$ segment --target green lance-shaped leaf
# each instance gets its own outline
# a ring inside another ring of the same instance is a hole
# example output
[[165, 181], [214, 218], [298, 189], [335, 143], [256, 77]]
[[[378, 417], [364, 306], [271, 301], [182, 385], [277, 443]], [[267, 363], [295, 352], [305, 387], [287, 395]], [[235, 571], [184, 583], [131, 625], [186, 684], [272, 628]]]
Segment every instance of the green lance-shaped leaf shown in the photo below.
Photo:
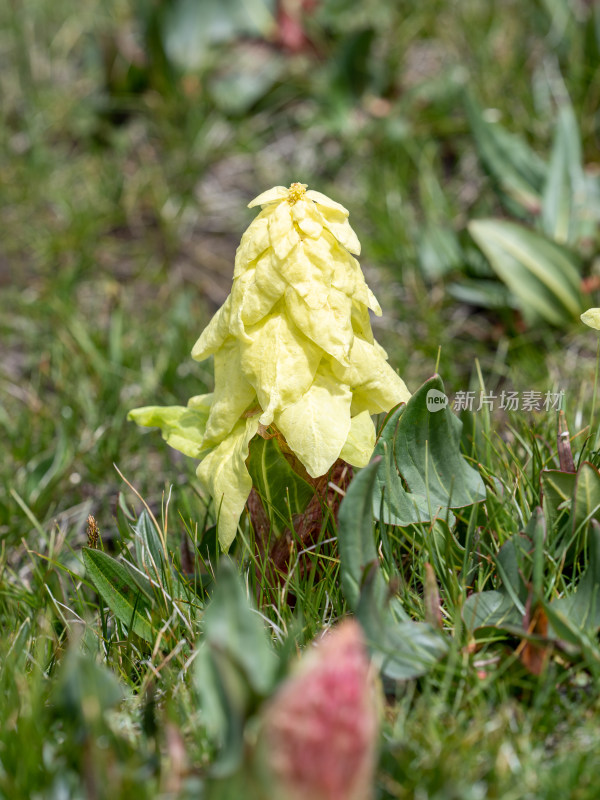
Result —
[[542, 502], [548, 528], [552, 530], [563, 512], [570, 510], [572, 497], [574, 492], [576, 473], [557, 470], [543, 470], [540, 474], [540, 482], [542, 493]]
[[340, 506], [338, 526], [338, 544], [340, 556], [341, 583], [345, 598], [350, 608], [355, 611], [359, 601], [360, 589], [367, 566], [378, 559], [373, 528], [372, 498], [379, 467], [379, 459], [375, 459], [369, 466], [359, 472], [350, 485]]
[[85, 566], [99, 593], [116, 617], [131, 630], [149, 643], [154, 642], [154, 633], [148, 615], [151, 608], [149, 599], [140, 589], [132, 579], [132, 575], [125, 566], [107, 554], [101, 551], [85, 547], [83, 551], [83, 558]]
[[465, 92], [465, 103], [469, 121], [479, 156], [483, 164], [501, 190], [509, 210], [518, 213], [539, 211], [541, 204], [541, 194], [546, 176], [546, 166], [541, 158], [532, 150], [524, 139], [518, 135], [510, 132], [497, 122], [490, 121], [485, 118], [481, 108], [470, 93]]
[[557, 242], [566, 244], [576, 242], [580, 234], [579, 215], [585, 202], [586, 188], [582, 160], [581, 141], [579, 127], [571, 104], [565, 101], [559, 109], [553, 148], [543, 195], [543, 201], [541, 219], [544, 231]]
[[[372, 508], [377, 518], [389, 524], [404, 525], [431, 520], [441, 515], [449, 509], [466, 507], [485, 499], [485, 487], [479, 473], [466, 462], [460, 452], [461, 421], [445, 406], [440, 407], [432, 402], [432, 398], [444, 398], [444, 386], [439, 376], [432, 376], [411, 398], [403, 411], [398, 410], [388, 421], [374, 452], [383, 454]], [[395, 460], [395, 470], [392, 459], [392, 447]]]
[[155, 526], [150, 517], [148, 511], [144, 509], [137, 520], [136, 524], [132, 526], [135, 536], [135, 542], [137, 562], [141, 569], [153, 579], [159, 582], [164, 580], [168, 564], [161, 540]]
[[470, 234], [484, 253], [498, 276], [514, 294], [526, 319], [532, 324], [540, 319], [556, 325], [563, 325], [571, 322], [580, 315], [583, 307], [580, 289], [579, 260], [570, 252], [541, 234], [504, 220], [482, 219], [471, 222], [468, 227]]

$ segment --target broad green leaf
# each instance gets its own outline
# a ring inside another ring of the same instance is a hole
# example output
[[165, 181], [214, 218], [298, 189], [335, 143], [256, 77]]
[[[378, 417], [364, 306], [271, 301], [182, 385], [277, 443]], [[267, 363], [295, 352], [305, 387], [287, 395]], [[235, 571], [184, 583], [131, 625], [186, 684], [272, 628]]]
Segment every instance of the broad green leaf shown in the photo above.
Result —
[[434, 376], [419, 388], [408, 402], [404, 410], [397, 412], [388, 420], [374, 452], [383, 456], [378, 478], [377, 489], [373, 497], [373, 506], [376, 516], [389, 524], [406, 525], [434, 519], [452, 508], [461, 508], [485, 500], [485, 487], [479, 473], [466, 462], [460, 452], [461, 422], [447, 407], [431, 411], [427, 405], [431, 391], [443, 396], [444, 388], [440, 376]]
[[521, 136], [508, 131], [497, 122], [487, 121], [480, 106], [468, 91], [465, 95], [465, 103], [470, 126], [473, 133], [479, 157], [500, 188], [513, 202], [509, 203], [511, 211], [525, 210], [529, 212], [537, 212], [541, 205], [541, 192], [545, 181], [546, 165]]
[[83, 547], [83, 558], [86, 569], [103, 599], [117, 618], [131, 630], [149, 643], [154, 642], [154, 633], [148, 615], [150, 608], [150, 603], [146, 597], [132, 581], [131, 575], [123, 565], [107, 554], [101, 551]]
[[573, 254], [541, 234], [504, 220], [482, 219], [471, 222], [468, 227], [470, 233], [496, 272], [517, 298], [524, 316], [531, 322], [541, 319], [557, 325], [569, 323], [581, 313], [582, 303], [578, 260]]
[[375, 425], [368, 411], [364, 411], [351, 418], [351, 424], [348, 436], [340, 453], [340, 458], [358, 468], [366, 467], [372, 456], [375, 445], [376, 435]]
[[247, 463], [253, 486], [260, 496], [266, 511], [274, 525], [280, 530], [288, 525], [292, 516], [303, 511], [314, 495], [314, 489], [294, 471], [280, 449], [276, 439], [264, 439], [257, 435], [250, 443], [250, 453]]
[[446, 289], [449, 295], [455, 299], [470, 305], [493, 309], [516, 308], [518, 305], [514, 296], [506, 286], [499, 284], [497, 280], [478, 279], [470, 280], [463, 277], [460, 282], [447, 284]]
[[362, 588], [356, 614], [365, 632], [366, 639], [375, 660], [384, 676], [392, 680], [409, 680], [425, 674], [448, 652], [448, 644], [443, 635], [428, 624], [396, 618], [391, 604], [382, 591], [381, 583], [385, 585], [378, 566], [368, 572]]
[[597, 330], [600, 330], [600, 308], [590, 308], [581, 315], [581, 320], [588, 326]]
[[[522, 622], [528, 595], [527, 585], [533, 570], [533, 562], [531, 556], [532, 539], [525, 534], [516, 534], [506, 541], [495, 558], [497, 572], [501, 582], [501, 588], [472, 594], [463, 605], [462, 616], [468, 630], [472, 633], [477, 630], [491, 628], [507, 632], [510, 627], [522, 628]], [[540, 521], [540, 516], [537, 511], [528, 525], [528, 530], [534, 534]]]
[[275, 423], [285, 438], [288, 445], [304, 466], [311, 477], [315, 478], [324, 475], [338, 458], [349, 433], [351, 424], [350, 409], [352, 398], [349, 387], [337, 381], [324, 365], [318, 370], [313, 383], [303, 396], [275, 416]]
[[529, 596], [529, 586], [533, 587], [534, 597], [541, 598], [544, 566], [543, 547], [545, 536], [545, 520], [541, 509], [537, 508], [532, 515], [525, 533], [513, 535], [504, 544], [495, 558], [496, 570], [501, 581], [500, 589], [475, 593], [468, 598], [463, 607], [462, 616], [469, 631], [492, 628], [510, 633], [522, 635], [522, 622]]
[[[502, 590], [510, 597], [520, 613], [524, 614], [528, 593], [527, 583], [530, 581], [533, 569], [532, 550], [532, 540], [528, 535], [521, 533], [510, 537], [501, 548], [495, 558], [497, 572], [502, 582]], [[528, 524], [528, 531], [532, 532], [538, 520], [537, 513]]]
[[197, 475], [203, 486], [213, 498], [217, 523], [219, 540], [222, 550], [227, 551], [235, 537], [239, 520], [253, 484], [245, 464], [248, 455], [249, 443], [258, 430], [258, 417], [239, 421], [228, 437], [206, 456], [197, 469]]
[[246, 720], [257, 704], [257, 698], [264, 698], [273, 689], [278, 663], [262, 619], [249, 599], [233, 564], [227, 559], [221, 559], [216, 579], [216, 588], [203, 617], [203, 636], [197, 657], [194, 676], [203, 715], [219, 749], [217, 761], [211, 765], [211, 774], [227, 775], [236, 769], [242, 759], [244, 726]]
[[72, 643], [59, 669], [58, 674], [52, 685], [52, 706], [61, 710], [64, 719], [70, 725], [80, 725], [82, 735], [96, 724], [101, 722], [104, 714], [115, 707], [123, 700], [124, 690], [115, 673], [96, 660], [94, 656], [84, 652], [77, 644]]
[[[218, 72], [213, 72], [206, 83], [216, 106], [227, 114], [241, 115], [247, 113], [251, 107], [267, 94], [281, 77], [285, 66], [285, 61], [281, 54], [267, 48], [258, 48], [249, 43], [239, 41], [232, 45], [232, 55]], [[241, 8], [245, 3], [237, 3]]]
[[462, 426], [459, 419], [446, 407], [441, 410], [429, 410], [428, 399], [432, 390], [444, 394], [444, 386], [440, 376], [434, 376], [422, 386], [408, 402], [405, 410], [400, 419], [394, 442], [394, 449], [397, 467], [412, 492], [439, 502], [440, 507], [460, 508], [485, 500], [485, 487], [479, 474], [460, 454], [460, 441]]
[[580, 628], [589, 629], [595, 633], [600, 627], [600, 524], [594, 519], [590, 533], [588, 551], [588, 564], [585, 572], [573, 594], [558, 599], [551, 603], [552, 609]]
[[243, 716], [232, 710], [228, 701], [219, 675], [219, 671], [207, 642], [201, 639], [193, 665], [194, 673], [194, 682], [199, 698], [199, 707], [201, 711], [204, 726], [210, 738], [217, 747], [222, 747], [227, 740], [230, 728], [233, 724], [239, 731], [239, 735], [231, 738], [238, 738], [241, 734], [243, 727]]
[[203, 618], [203, 628], [205, 640], [212, 651], [221, 659], [225, 659], [241, 671], [249, 687], [258, 694], [266, 696], [273, 687], [277, 669], [277, 660], [262, 618], [249, 598], [233, 563], [227, 557], [220, 560], [215, 590]]
[[522, 620], [522, 616], [508, 595], [501, 591], [492, 590], [472, 594], [466, 601], [462, 610], [462, 617], [467, 629], [471, 633], [478, 629], [485, 628], [495, 628], [502, 629], [505, 624], [518, 625]]
[[372, 498], [379, 467], [379, 458], [357, 474], [350, 484], [339, 510], [338, 533], [338, 545], [340, 556], [341, 585], [350, 610], [355, 610], [358, 604], [361, 586], [365, 570], [370, 563], [378, 561], [373, 525]]
[[542, 493], [542, 501], [548, 527], [551, 530], [556, 524], [563, 511], [570, 508], [572, 498], [575, 486], [575, 473], [556, 470], [543, 470], [540, 474], [540, 481]]
[[377, 442], [374, 452], [374, 456], [380, 456], [381, 460], [372, 498], [373, 506], [373, 513], [376, 519], [386, 524], [395, 525], [405, 525], [427, 520], [430, 516], [430, 509], [426, 497], [412, 493], [406, 491], [398, 474], [394, 454], [394, 438], [397, 430], [399, 419], [406, 407], [402, 406], [395, 411], [386, 424]]
[[342, 589], [349, 607], [356, 612], [374, 656], [387, 678], [398, 680], [414, 678], [427, 672], [435, 662], [447, 653], [447, 644], [441, 635], [428, 625], [415, 623], [407, 619], [402, 607], [393, 601], [389, 588], [380, 569], [373, 523], [372, 498], [379, 467], [379, 458], [358, 473], [350, 485], [339, 510], [338, 541]]
[[203, 445], [205, 429], [209, 414], [212, 397], [210, 394], [194, 398], [195, 403], [194, 407], [173, 406], [167, 407], [151, 406], [134, 409], [129, 412], [128, 418], [140, 426], [160, 428], [162, 436], [168, 445], [188, 456], [199, 459], [207, 449]]

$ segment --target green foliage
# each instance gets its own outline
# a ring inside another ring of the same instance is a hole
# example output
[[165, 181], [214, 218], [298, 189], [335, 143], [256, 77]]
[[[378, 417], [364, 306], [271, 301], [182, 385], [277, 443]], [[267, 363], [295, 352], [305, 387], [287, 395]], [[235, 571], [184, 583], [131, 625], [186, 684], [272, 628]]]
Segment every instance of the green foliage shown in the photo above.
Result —
[[129, 628], [148, 642], [152, 642], [154, 638], [154, 633], [147, 616], [150, 606], [149, 597], [144, 595], [140, 587], [132, 583], [132, 577], [128, 570], [117, 561], [101, 551], [84, 548], [83, 553], [84, 563], [99, 592], [117, 618]]
[[257, 436], [250, 445], [250, 452], [247, 464], [254, 488], [257, 492], [269, 517], [270, 525], [274, 531], [280, 531], [290, 526], [293, 515], [302, 512], [314, 495], [314, 488], [295, 471], [282, 453], [276, 438], [266, 439]]
[[423, 384], [408, 402], [405, 408], [401, 407], [391, 415], [382, 431], [375, 450], [382, 458], [373, 495], [373, 509], [376, 517], [387, 524], [403, 525], [434, 520], [438, 516], [447, 517], [450, 509], [462, 508], [485, 499], [485, 488], [481, 477], [466, 461], [460, 452], [461, 422], [447, 407], [431, 404], [429, 399], [447, 402], [443, 384], [439, 376], [434, 376]]
[[[513, 536], [502, 546], [495, 559], [500, 585], [498, 589], [471, 594], [463, 608], [463, 618], [468, 630], [481, 639], [501, 633], [526, 639], [531, 632], [527, 627], [534, 608], [542, 609], [549, 623], [548, 629], [536, 634], [533, 641], [548, 648], [557, 643], [569, 658], [585, 657], [591, 669], [596, 670], [597, 648], [591, 648], [584, 634], [595, 635], [600, 625], [597, 606], [600, 589], [600, 575], [598, 568], [600, 549], [600, 476], [592, 465], [584, 461], [576, 474], [556, 471], [542, 471], [541, 484], [544, 494], [544, 508], [536, 509], [524, 533]], [[587, 566], [575, 589], [570, 593], [554, 599], [552, 589], [560, 580], [565, 564], [578, 568], [582, 557]]]
[[569, 251], [546, 239], [543, 235], [507, 221], [482, 219], [470, 222], [469, 231], [487, 257], [495, 271], [517, 298], [525, 318], [532, 324], [541, 320], [558, 325], [565, 325], [579, 316], [583, 308], [580, 287], [580, 273], [577, 260]]

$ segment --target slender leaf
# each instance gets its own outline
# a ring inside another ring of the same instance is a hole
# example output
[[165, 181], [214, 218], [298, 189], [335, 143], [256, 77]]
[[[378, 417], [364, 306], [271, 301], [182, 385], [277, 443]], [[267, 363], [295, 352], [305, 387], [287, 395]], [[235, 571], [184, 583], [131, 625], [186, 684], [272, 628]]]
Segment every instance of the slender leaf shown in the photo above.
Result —
[[541, 220], [544, 231], [557, 242], [567, 244], [577, 240], [579, 232], [578, 219], [579, 207], [585, 203], [586, 188], [582, 162], [580, 131], [572, 106], [564, 101], [559, 108], [553, 149], [544, 190]]
[[338, 541], [342, 589], [349, 607], [354, 610], [358, 604], [361, 584], [366, 567], [371, 563], [378, 560], [373, 527], [372, 499], [379, 468], [379, 459], [376, 459], [367, 467], [360, 471], [351, 483], [340, 506], [338, 526]]
[[486, 119], [482, 109], [468, 91], [465, 95], [465, 103], [469, 121], [479, 156], [483, 164], [502, 191], [513, 202], [509, 204], [509, 210], [517, 212], [521, 209], [531, 212], [537, 212], [541, 205], [541, 192], [545, 181], [546, 167], [541, 158], [532, 150], [524, 139], [518, 135], [510, 132], [497, 122]]
[[166, 561], [162, 543], [155, 526], [145, 508], [133, 527], [135, 542], [137, 562], [141, 568], [156, 580], [160, 582], [164, 581], [165, 575]]

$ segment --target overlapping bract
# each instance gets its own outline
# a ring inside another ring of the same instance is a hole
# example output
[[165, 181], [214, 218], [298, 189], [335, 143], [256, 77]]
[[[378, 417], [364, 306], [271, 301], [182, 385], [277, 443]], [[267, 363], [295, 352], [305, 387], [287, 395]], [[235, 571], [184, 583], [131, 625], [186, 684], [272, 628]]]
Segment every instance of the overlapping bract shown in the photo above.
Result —
[[[251, 439], [270, 425], [276, 428], [312, 477], [323, 476], [339, 457], [360, 468], [368, 463], [375, 444], [375, 429], [370, 416], [407, 401], [410, 395], [404, 383], [388, 364], [385, 352], [373, 339], [368, 309], [380, 316], [381, 308], [366, 283], [356, 256], [361, 246], [348, 221], [348, 212], [339, 204], [299, 183], [288, 188], [276, 186], [253, 200], [248, 207], [263, 206], [243, 236], [237, 251], [232, 292], [197, 341], [191, 356], [200, 361], [214, 354], [215, 388], [201, 444], [202, 453], [209, 450], [197, 472], [206, 489], [212, 494], [219, 514], [219, 539], [226, 550], [236, 534], [238, 520], [252, 486], [245, 464]], [[175, 438], [170, 418], [171, 444]], [[140, 412], [137, 421], [144, 425]]]

